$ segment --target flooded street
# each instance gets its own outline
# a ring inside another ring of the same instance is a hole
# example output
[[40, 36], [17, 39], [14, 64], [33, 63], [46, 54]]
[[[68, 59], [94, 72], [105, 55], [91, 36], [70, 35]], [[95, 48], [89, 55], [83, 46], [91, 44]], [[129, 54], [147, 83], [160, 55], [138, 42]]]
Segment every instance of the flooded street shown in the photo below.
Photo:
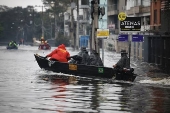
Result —
[[[38, 47], [28, 46], [19, 46], [18, 50], [6, 50], [6, 46], [0, 46], [0, 113], [170, 113], [170, 81], [168, 78], [157, 81], [155, 81], [146, 76], [146, 70], [148, 69], [145, 64], [139, 65], [136, 61], [132, 61], [132, 66], [136, 69], [135, 72], [139, 75], [133, 83], [120, 81], [111, 80], [95, 78], [77, 77], [72, 76], [74, 75], [68, 75], [57, 73], [50, 72], [40, 69], [36, 61], [35, 62], [34, 54], [37, 53], [44, 56], [50, 52], [50, 50], [43, 51], [38, 49]], [[119, 54], [112, 52], [105, 52], [105, 56], [104, 65], [107, 67], [112, 67], [113, 64], [117, 62], [120, 56]], [[72, 56], [77, 53], [68, 48], [68, 50]]]

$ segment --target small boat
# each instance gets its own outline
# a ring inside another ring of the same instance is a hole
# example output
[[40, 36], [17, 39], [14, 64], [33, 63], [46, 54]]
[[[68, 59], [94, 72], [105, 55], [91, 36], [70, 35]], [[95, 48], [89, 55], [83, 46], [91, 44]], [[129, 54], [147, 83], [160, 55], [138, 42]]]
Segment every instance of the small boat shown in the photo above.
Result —
[[47, 43], [43, 44], [40, 44], [38, 49], [41, 50], [51, 50], [51, 46]]
[[10, 41], [6, 47], [6, 49], [18, 49], [18, 46], [15, 41]]
[[5, 48], [10, 49], [18, 49], [18, 47], [16, 46], [8, 46]]
[[117, 71], [112, 68], [99, 66], [86, 65], [80, 64], [63, 63], [56, 61], [51, 61], [44, 57], [37, 54], [34, 54], [36, 60], [40, 68], [43, 69], [50, 71], [52, 71], [58, 73], [71, 74], [76, 76], [80, 76], [87, 77], [87, 76], [96, 77], [112, 79], [113, 78], [117, 80], [131, 81], [132, 82], [134, 81], [137, 75], [133, 73], [134, 69], [132, 67], [132, 71], [127, 71], [125, 72], [121, 70]]

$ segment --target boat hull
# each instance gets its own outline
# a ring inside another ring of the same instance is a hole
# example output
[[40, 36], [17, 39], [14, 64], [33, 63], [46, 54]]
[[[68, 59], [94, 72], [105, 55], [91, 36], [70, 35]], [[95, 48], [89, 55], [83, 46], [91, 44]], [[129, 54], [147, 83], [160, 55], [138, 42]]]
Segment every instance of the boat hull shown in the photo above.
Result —
[[48, 44], [43, 44], [39, 45], [39, 48], [37, 49], [42, 50], [51, 50], [51, 46]]
[[8, 46], [5, 48], [10, 49], [18, 49], [18, 47], [14, 47]]
[[35, 57], [38, 64], [40, 68], [51, 71], [59, 73], [70, 74], [77, 76], [91, 76], [95, 77], [108, 78], [110, 79], [114, 77], [115, 79], [120, 80], [131, 81], [135, 81], [133, 80], [137, 77], [136, 76], [135, 74], [131, 75], [132, 74], [127, 74], [117, 73], [113, 68], [98, 66], [83, 65], [79, 64], [75, 64], [63, 63], [56, 61], [52, 61], [48, 60], [44, 57], [40, 56], [36, 54], [34, 54]]

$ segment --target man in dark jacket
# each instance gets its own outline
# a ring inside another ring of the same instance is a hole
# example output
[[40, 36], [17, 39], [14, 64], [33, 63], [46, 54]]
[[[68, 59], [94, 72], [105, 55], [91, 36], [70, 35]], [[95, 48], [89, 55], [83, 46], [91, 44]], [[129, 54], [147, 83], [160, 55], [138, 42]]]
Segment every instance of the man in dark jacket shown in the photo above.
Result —
[[17, 45], [15, 41], [10, 41], [8, 45], [8, 46], [13, 48], [17, 48]]
[[130, 68], [130, 64], [129, 59], [127, 56], [127, 54], [126, 50], [121, 50], [121, 59], [114, 65], [112, 66], [115, 68], [121, 68], [121, 69], [125, 68], [129, 69]]
[[94, 50], [92, 50], [90, 55], [90, 59], [88, 64], [91, 65], [99, 66], [103, 66], [103, 63], [98, 53]]
[[78, 54], [78, 56], [82, 57], [81, 63], [79, 64], [83, 64], [87, 65], [89, 61], [89, 55], [87, 49], [86, 51], [86, 47], [81, 47], [81, 50]]
[[77, 64], [82, 64], [87, 65], [89, 61], [89, 55], [87, 49], [86, 51], [86, 47], [81, 47], [81, 48], [80, 52], [76, 55], [69, 57], [72, 59], [68, 62], [70, 63]]

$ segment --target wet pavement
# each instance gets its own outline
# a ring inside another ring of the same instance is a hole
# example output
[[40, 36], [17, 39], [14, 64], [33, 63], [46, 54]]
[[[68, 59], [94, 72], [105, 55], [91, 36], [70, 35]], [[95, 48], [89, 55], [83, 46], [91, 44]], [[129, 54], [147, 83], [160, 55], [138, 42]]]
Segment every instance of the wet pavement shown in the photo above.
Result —
[[[51, 51], [49, 50], [43, 51], [38, 49], [38, 47], [28, 46], [19, 46], [19, 50], [6, 50], [5, 46], [0, 46], [0, 113], [66, 113], [121, 113], [166, 113], [170, 112], [170, 87], [170, 80], [168, 76], [161, 79], [159, 79], [161, 74], [151, 73], [154, 75], [151, 77], [148, 76], [148, 70], [153, 67], [146, 63], [142, 63], [138, 61], [132, 61], [131, 64], [138, 76], [134, 82], [127, 82], [112, 80], [95, 78], [77, 77], [70, 75], [50, 72], [40, 69], [36, 61], [35, 62], [34, 54], [37, 53], [44, 56]], [[112, 52], [105, 51], [105, 58], [104, 63], [106, 67], [111, 67], [120, 58], [119, 54]], [[76, 51], [72, 51], [70, 47], [68, 49], [72, 56], [78, 52]]]

